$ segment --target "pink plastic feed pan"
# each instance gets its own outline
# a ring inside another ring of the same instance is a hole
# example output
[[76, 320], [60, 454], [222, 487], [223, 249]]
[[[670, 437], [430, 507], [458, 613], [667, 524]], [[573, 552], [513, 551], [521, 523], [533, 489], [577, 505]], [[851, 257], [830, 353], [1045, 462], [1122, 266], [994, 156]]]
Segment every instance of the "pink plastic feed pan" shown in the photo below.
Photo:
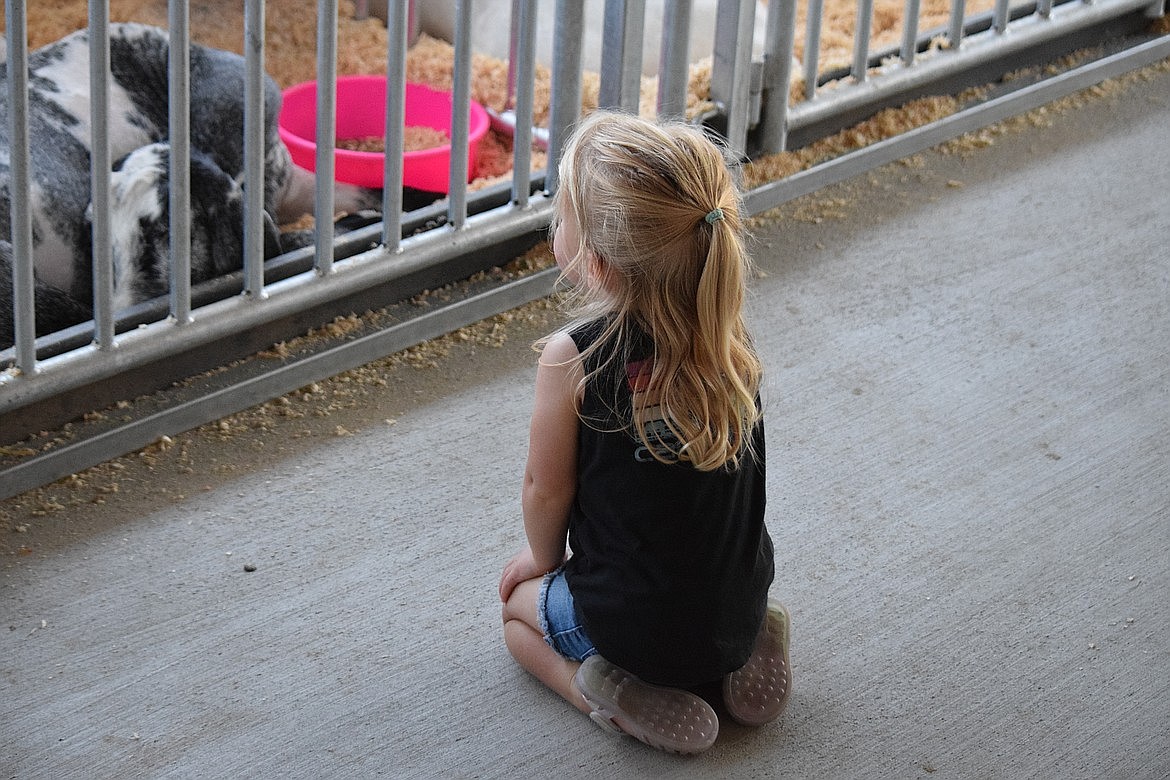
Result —
[[[336, 137], [340, 140], [383, 136], [385, 124], [386, 80], [383, 76], [344, 76], [337, 79]], [[316, 82], [305, 82], [285, 90], [278, 122], [279, 133], [296, 165], [311, 171], [315, 170], [316, 98]], [[403, 154], [403, 182], [406, 186], [430, 192], [447, 193], [449, 186], [450, 143]], [[419, 84], [407, 83], [405, 90], [405, 124], [409, 127], [429, 127], [451, 136], [452, 95]], [[337, 181], [373, 188], [383, 187], [384, 155], [380, 152], [355, 151], [339, 148], [335, 150], [335, 177]], [[489, 118], [482, 106], [472, 101], [470, 107], [468, 163], [469, 181], [475, 177], [478, 144], [489, 128]]]

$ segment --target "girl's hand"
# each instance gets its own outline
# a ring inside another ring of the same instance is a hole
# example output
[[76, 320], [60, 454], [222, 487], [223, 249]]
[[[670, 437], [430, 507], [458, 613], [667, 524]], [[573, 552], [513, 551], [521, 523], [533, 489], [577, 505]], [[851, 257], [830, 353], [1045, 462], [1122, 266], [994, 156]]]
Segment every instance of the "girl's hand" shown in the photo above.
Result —
[[520, 583], [546, 574], [549, 571], [537, 565], [534, 558], [530, 547], [526, 547], [512, 557], [505, 567], [499, 585], [499, 594], [502, 602], [507, 602], [514, 588]]

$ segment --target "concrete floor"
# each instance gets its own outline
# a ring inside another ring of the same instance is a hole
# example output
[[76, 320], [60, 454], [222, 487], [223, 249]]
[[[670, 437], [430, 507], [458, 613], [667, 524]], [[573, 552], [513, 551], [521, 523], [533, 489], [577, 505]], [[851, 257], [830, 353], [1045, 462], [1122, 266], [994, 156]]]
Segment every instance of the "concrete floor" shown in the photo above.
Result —
[[789, 205], [758, 228], [761, 277], [753, 284], [752, 319], [766, 363], [771, 529], [779, 563], [773, 592], [793, 610], [795, 691], [783, 721], [756, 731], [728, 724], [710, 752], [685, 760], [608, 736], [520, 671], [502, 648], [495, 586], [502, 563], [523, 542], [517, 500], [534, 368], [524, 329], [501, 349], [463, 349], [434, 370], [432, 389], [395, 395], [395, 386], [345, 412], [349, 435], [295, 440], [296, 426], [265, 431], [267, 447], [233, 445], [157, 483], [141, 480], [94, 503], [39, 517], [14, 499], [3, 506], [23, 532], [8, 534], [0, 567], [0, 775], [13, 778], [402, 777], [1164, 778], [1170, 775], [1170, 182], [1170, 72], [997, 139], [971, 155], [928, 153]]

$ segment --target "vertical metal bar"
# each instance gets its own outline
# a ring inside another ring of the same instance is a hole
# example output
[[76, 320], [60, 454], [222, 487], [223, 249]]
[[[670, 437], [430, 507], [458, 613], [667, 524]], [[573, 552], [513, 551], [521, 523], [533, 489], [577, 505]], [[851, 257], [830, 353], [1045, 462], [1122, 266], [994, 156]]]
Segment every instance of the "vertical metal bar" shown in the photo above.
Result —
[[382, 208], [383, 216], [382, 243], [389, 252], [398, 252], [401, 247], [403, 197], [402, 186], [404, 158], [403, 128], [405, 124], [405, 104], [406, 56], [410, 8], [414, 0], [387, 0], [387, 24], [388, 34]]
[[92, 0], [89, 5], [88, 19], [90, 44], [89, 72], [91, 143], [92, 261], [93, 310], [95, 326], [95, 341], [101, 349], [112, 349], [114, 339], [113, 290], [114, 286], [110, 207], [111, 153], [109, 134], [109, 94], [110, 62], [108, 1], [104, 0]]
[[581, 112], [583, 6], [580, 0], [557, 0], [554, 24], [554, 59], [552, 72], [549, 130], [549, 147], [547, 159], [546, 192], [554, 193], [558, 183], [558, 164], [571, 131]]
[[763, 152], [776, 153], [784, 150], [786, 145], [788, 109], [796, 24], [796, 0], [772, 0], [768, 5], [766, 52], [763, 91], [763, 111], [757, 137], [757, 143]]
[[711, 77], [711, 98], [719, 105], [726, 120], [725, 138], [731, 149], [741, 156], [745, 156], [750, 107], [751, 67], [752, 45], [743, 43], [753, 40], [755, 4], [754, 0], [718, 0], [715, 40]]
[[659, 61], [659, 82], [656, 108], [658, 117], [665, 119], [682, 119], [685, 115], [689, 73], [690, 46], [689, 36], [690, 22], [693, 6], [692, 0], [665, 0], [662, 37]]
[[190, 294], [191, 241], [190, 228], [190, 120], [189, 13], [187, 0], [172, 0], [169, 5], [169, 141], [170, 145], [169, 220], [171, 261], [170, 266], [170, 312], [175, 322], [181, 324], [189, 322], [191, 305]]
[[329, 275], [333, 270], [333, 235], [336, 128], [336, 96], [337, 0], [318, 0], [317, 61], [315, 155], [315, 268], [320, 275]]
[[1002, 34], [1007, 31], [1009, 19], [1010, 0], [996, 0], [993, 10], [992, 28], [997, 34]]
[[244, 23], [245, 86], [244, 103], [244, 158], [245, 164], [243, 262], [244, 294], [256, 299], [264, 298], [264, 236], [265, 155], [266, 107], [264, 57], [265, 27], [265, 5], [263, 0], [246, 0]]
[[965, 21], [965, 0], [952, 0], [951, 7], [948, 34], [949, 49], [957, 51], [962, 47], [964, 23]]
[[906, 0], [903, 22], [903, 32], [901, 48], [901, 58], [905, 66], [913, 65], [917, 51], [917, 42], [919, 22], [920, 0]]
[[514, 90], [515, 106], [512, 199], [520, 208], [527, 207], [530, 198], [532, 157], [531, 152], [534, 109], [534, 83], [537, 6], [533, 0], [514, 0], [512, 27], [515, 37], [512, 44], [509, 70]]
[[599, 97], [599, 106], [605, 108], [620, 108], [626, 111], [637, 112], [639, 107], [645, 4], [645, 0], [605, 0]]
[[452, 114], [450, 139], [451, 151], [448, 202], [448, 218], [453, 227], [460, 229], [465, 225], [467, 214], [468, 155], [471, 51], [470, 42], [471, 10], [471, 0], [456, 0], [455, 53], [452, 94]]
[[815, 96], [819, 72], [819, 55], [821, 35], [823, 24], [823, 0], [809, 0], [806, 21], [806, 33], [805, 48], [803, 58], [804, 82], [804, 91], [806, 99], [810, 100]]
[[1053, 0], [1038, 0], [1036, 12], [1038, 16], [1043, 19], [1050, 19], [1053, 6]]
[[5, 4], [7, 47], [9, 109], [11, 228], [11, 241], [13, 249], [13, 299], [15, 366], [23, 375], [36, 374], [35, 335], [35, 309], [32, 230], [29, 204], [30, 182], [28, 109], [28, 62], [26, 13], [24, 3], [10, 1]]
[[853, 77], [859, 83], [867, 80], [870, 43], [872, 31], [874, 0], [858, 0], [858, 7], [855, 32], [855, 39], [853, 63], [851, 71]]
[[517, 73], [518, 42], [520, 37], [520, 30], [523, 0], [511, 0], [511, 6], [509, 20], [508, 70], [505, 101], [503, 107], [505, 111], [513, 107], [516, 93]]

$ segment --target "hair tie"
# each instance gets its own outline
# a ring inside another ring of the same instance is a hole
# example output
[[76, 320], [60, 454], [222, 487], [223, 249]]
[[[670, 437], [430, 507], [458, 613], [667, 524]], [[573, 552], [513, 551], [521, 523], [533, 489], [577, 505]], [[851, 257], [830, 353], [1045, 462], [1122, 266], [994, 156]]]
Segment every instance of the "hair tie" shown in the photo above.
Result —
[[724, 218], [724, 211], [720, 208], [715, 208], [706, 214], [704, 218], [707, 224], [712, 225], [716, 222]]

